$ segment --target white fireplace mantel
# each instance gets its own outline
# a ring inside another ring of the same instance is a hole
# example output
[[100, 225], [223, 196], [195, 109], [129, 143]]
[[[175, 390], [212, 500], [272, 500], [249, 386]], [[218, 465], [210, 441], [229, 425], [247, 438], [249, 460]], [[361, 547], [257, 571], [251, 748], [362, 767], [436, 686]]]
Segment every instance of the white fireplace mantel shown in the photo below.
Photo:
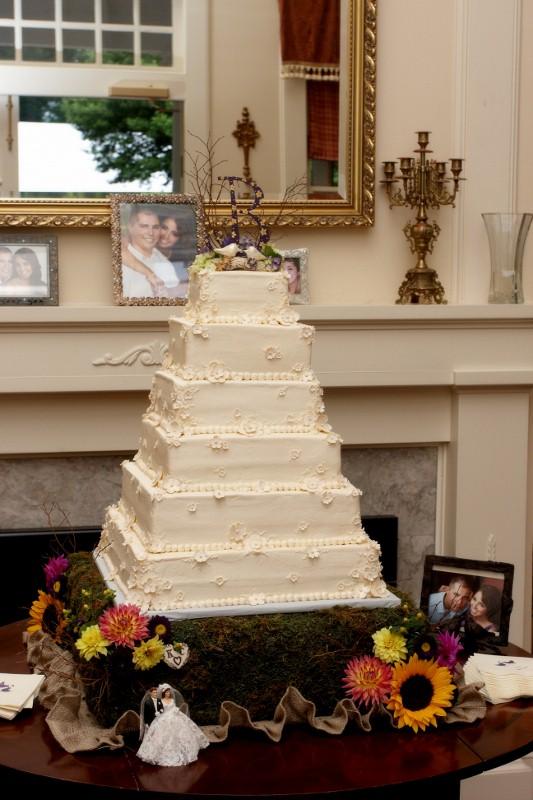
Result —
[[[301, 319], [317, 327], [312, 364], [326, 390], [326, 404], [332, 425], [350, 446], [381, 446], [438, 445], [440, 458], [436, 549], [440, 552], [472, 558], [508, 561], [515, 563], [515, 608], [511, 623], [512, 641], [528, 646], [530, 641], [532, 512], [528, 506], [533, 460], [531, 393], [533, 385], [533, 305], [454, 306], [300, 307]], [[64, 307], [0, 308], [0, 403], [0, 455], [13, 455], [131, 452], [136, 449], [141, 418], [153, 374], [162, 362], [168, 337], [168, 307]]]

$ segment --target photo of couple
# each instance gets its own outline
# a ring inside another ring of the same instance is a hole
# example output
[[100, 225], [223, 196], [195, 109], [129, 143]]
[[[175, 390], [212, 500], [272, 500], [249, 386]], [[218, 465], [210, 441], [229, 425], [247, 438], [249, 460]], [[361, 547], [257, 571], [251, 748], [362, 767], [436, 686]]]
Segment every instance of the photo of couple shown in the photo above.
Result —
[[112, 219], [114, 263], [115, 275], [119, 270], [120, 286], [118, 302], [135, 303], [141, 301], [175, 303], [184, 303], [188, 295], [189, 279], [188, 268], [196, 256], [196, 219], [195, 206], [190, 202], [180, 202], [171, 198], [149, 202], [142, 196], [133, 197], [133, 202], [121, 202], [120, 196], [115, 196], [112, 206], [115, 210]]
[[496, 640], [506, 639], [508, 632], [510, 614], [512, 603], [511, 595], [513, 572], [512, 565], [501, 562], [481, 562], [464, 559], [435, 556], [427, 556], [426, 560], [421, 605], [426, 612], [430, 623], [435, 625], [450, 623], [473, 630], [479, 629], [479, 635], [491, 634]]
[[39, 304], [57, 305], [57, 240], [55, 236], [43, 236], [35, 234], [7, 235], [0, 238], [0, 304], [7, 305]]
[[453, 575], [446, 584], [440, 586], [439, 591], [431, 594], [429, 598], [428, 613], [429, 620], [432, 624], [449, 620], [455, 617], [464, 616], [489, 632], [497, 635], [499, 632], [502, 595], [501, 588], [495, 585], [492, 578], [480, 583], [480, 579], [475, 576], [467, 575]]

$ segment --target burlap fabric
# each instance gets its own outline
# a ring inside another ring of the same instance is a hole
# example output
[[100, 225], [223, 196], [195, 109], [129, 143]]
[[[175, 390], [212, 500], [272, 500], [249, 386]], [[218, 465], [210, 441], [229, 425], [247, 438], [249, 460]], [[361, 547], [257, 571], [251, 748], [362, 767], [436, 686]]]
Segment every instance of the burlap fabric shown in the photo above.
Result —
[[[84, 697], [83, 685], [77, 673], [76, 665], [71, 653], [59, 647], [47, 634], [36, 632], [27, 639], [28, 662], [34, 671], [47, 675], [39, 695], [39, 702], [48, 710], [46, 721], [54, 737], [68, 753], [105, 748], [115, 749], [124, 746], [123, 734], [139, 730], [139, 715], [133, 710], [125, 712], [111, 728], [101, 728], [87, 706]], [[380, 717], [393, 724], [392, 716], [384, 707], [378, 707], [365, 714], [361, 713], [351, 700], [345, 699], [338, 702], [330, 716], [317, 716], [315, 704], [302, 696], [296, 687], [289, 686], [277, 706], [272, 720], [253, 721], [247, 709], [231, 701], [225, 701], [220, 705], [219, 724], [201, 727], [211, 742], [221, 742], [227, 739], [231, 728], [238, 726], [260, 731], [273, 741], [279, 742], [286, 724], [303, 723], [329, 734], [340, 735], [348, 724], [354, 724], [363, 731], [368, 732], [372, 730], [372, 721]], [[479, 692], [480, 684], [466, 685], [460, 678], [456, 702], [446, 715], [445, 722], [472, 722], [486, 715], [486, 703]]]

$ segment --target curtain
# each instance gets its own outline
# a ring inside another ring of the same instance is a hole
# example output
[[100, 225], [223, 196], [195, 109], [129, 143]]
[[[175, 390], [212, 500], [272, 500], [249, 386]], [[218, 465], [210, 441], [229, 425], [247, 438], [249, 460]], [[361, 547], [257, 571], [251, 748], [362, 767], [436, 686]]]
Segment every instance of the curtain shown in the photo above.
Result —
[[282, 70], [282, 77], [298, 77], [312, 80], [339, 81], [340, 33], [340, 0], [278, 0], [280, 16], [280, 27]]

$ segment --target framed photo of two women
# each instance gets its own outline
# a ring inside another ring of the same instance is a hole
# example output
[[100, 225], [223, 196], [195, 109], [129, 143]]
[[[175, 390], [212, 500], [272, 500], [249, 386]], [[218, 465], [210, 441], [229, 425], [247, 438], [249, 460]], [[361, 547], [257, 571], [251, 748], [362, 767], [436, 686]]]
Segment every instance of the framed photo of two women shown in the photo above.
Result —
[[0, 305], [58, 305], [58, 268], [57, 237], [52, 235], [26, 234], [9, 235], [0, 233]]

